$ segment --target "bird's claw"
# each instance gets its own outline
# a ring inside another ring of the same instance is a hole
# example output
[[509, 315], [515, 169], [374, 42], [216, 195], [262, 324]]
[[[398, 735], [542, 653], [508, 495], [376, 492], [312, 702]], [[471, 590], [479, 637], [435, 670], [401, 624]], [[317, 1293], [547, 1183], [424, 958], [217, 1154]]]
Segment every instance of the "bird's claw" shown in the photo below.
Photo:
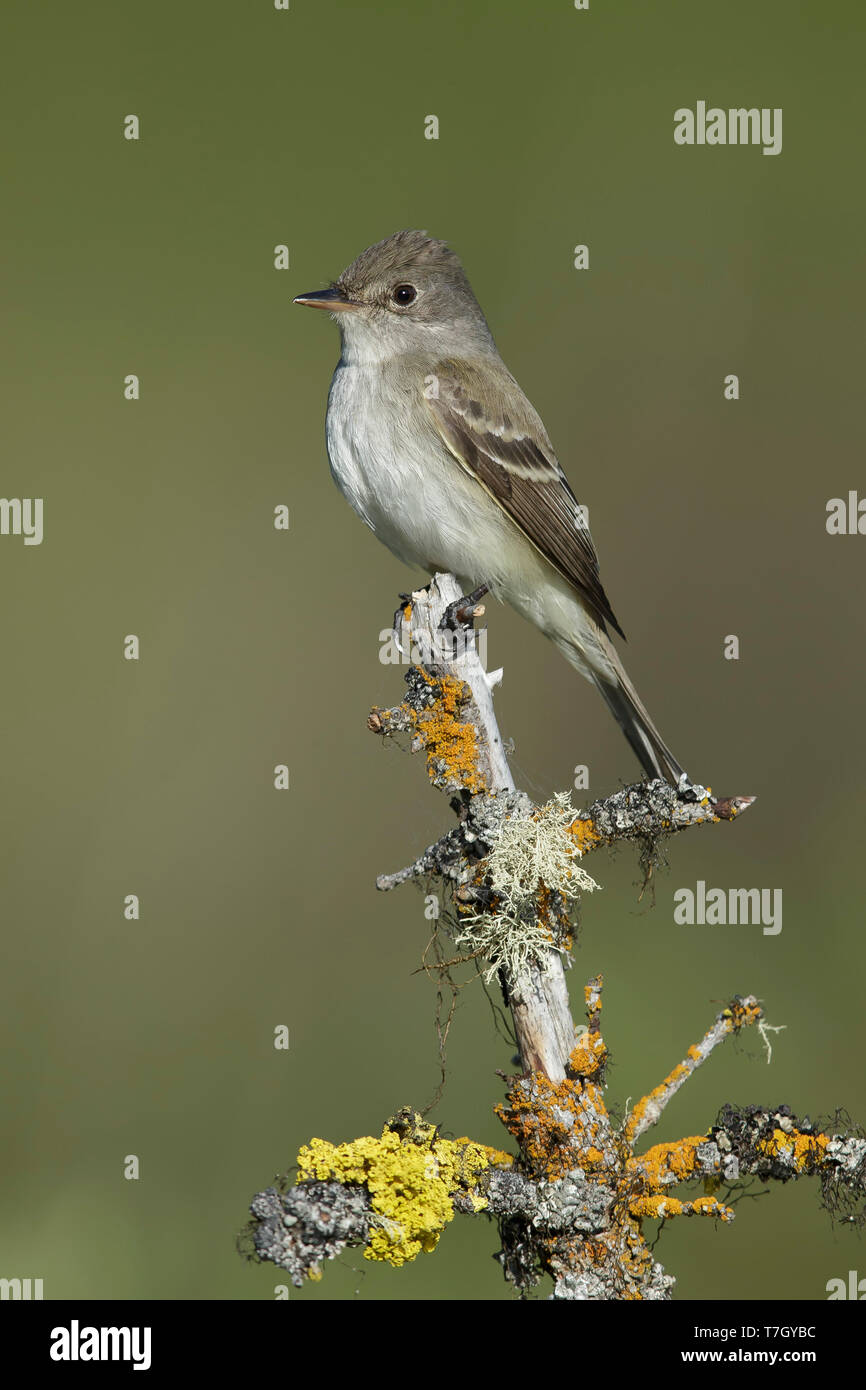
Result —
[[439, 625], [443, 629], [455, 630], [459, 627], [471, 627], [474, 619], [483, 616], [485, 609], [481, 601], [489, 591], [488, 584], [482, 584], [469, 594], [459, 598], [447, 606]]

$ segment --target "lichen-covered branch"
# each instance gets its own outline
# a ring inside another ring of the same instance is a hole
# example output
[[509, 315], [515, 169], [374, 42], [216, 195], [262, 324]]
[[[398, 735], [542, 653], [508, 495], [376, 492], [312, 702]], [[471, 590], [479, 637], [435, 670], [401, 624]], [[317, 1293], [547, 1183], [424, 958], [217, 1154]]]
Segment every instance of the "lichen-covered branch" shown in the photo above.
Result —
[[399, 707], [372, 710], [367, 725], [382, 737], [407, 737], [412, 751], [425, 753], [430, 781], [450, 794], [459, 823], [404, 869], [377, 877], [377, 886], [384, 892], [410, 880], [441, 880], [453, 897], [458, 922], [455, 939], [460, 949], [485, 958], [487, 977], [498, 974], [512, 1015], [521, 1058], [526, 1070], [542, 1072], [554, 1081], [564, 1080], [574, 1037], [562, 958], [572, 944], [571, 916], [582, 896], [596, 886], [577, 862], [589, 851], [621, 839], [639, 840], [648, 872], [657, 841], [689, 825], [734, 818], [755, 799], [750, 797], [715, 799], [706, 787], [689, 785], [676, 790], [661, 779], [629, 787], [575, 814], [564, 795], [539, 808], [514, 787], [493, 709], [491, 692], [502, 673], [488, 678], [479, 659], [471, 629], [450, 619], [462, 594], [453, 576], [438, 574], [425, 591], [413, 594], [401, 613], [403, 639], [417, 659], [406, 675], [407, 693]]
[[[449, 625], [449, 616], [463, 596], [455, 578], [437, 573], [426, 590], [413, 594], [403, 613], [405, 634], [424, 659], [407, 673], [407, 696], [397, 709], [372, 711], [367, 724], [381, 735], [409, 734], [413, 750], [426, 752], [428, 773], [433, 784], [451, 794], [461, 825], [417, 861], [434, 873], [439, 871], [457, 892], [458, 911], [476, 918], [493, 907], [495, 895], [480, 864], [498, 843], [506, 823], [521, 815], [527, 823], [535, 813], [528, 799], [516, 793], [494, 714], [491, 691], [498, 677], [488, 677], [480, 660], [470, 627]], [[504, 943], [491, 962], [501, 971], [522, 1061], [526, 1067], [561, 1079], [575, 1038], [558, 938], [562, 915], [560, 901], [549, 894], [543, 921], [520, 924], [524, 941], [536, 931], [534, 945], [524, 948]], [[414, 875], [414, 870], [378, 880], [379, 888], [388, 888]], [[532, 896], [537, 897], [538, 883], [531, 884]]]
[[727, 1036], [762, 1019], [763, 1013], [756, 999], [750, 997], [746, 999], [736, 999], [718, 1015], [714, 1023], [699, 1043], [690, 1047], [685, 1059], [679, 1063], [658, 1087], [634, 1106], [625, 1123], [624, 1134], [632, 1144], [649, 1128], [657, 1123], [665, 1107], [685, 1082]]
[[454, 1215], [484, 1213], [498, 1220], [504, 1276], [520, 1292], [551, 1275], [556, 1299], [667, 1299], [674, 1281], [654, 1258], [643, 1233], [646, 1221], [706, 1215], [725, 1225], [734, 1217], [729, 1193], [743, 1177], [775, 1182], [815, 1175], [830, 1210], [862, 1223], [866, 1206], [866, 1140], [846, 1126], [837, 1134], [797, 1119], [788, 1107], [724, 1107], [705, 1133], [636, 1149], [677, 1091], [725, 1039], [753, 1027], [767, 1040], [768, 1025], [754, 996], [735, 997], [684, 1059], [617, 1124], [606, 1102], [607, 1049], [601, 1031], [602, 978], [590, 981], [585, 994], [587, 1026], [578, 1036], [573, 1026], [563, 968], [579, 898], [597, 887], [581, 865], [586, 853], [624, 839], [637, 842], [648, 877], [662, 839], [690, 826], [738, 817], [754, 797], [714, 798], [709, 788], [686, 783], [675, 789], [661, 780], [630, 786], [577, 812], [564, 794], [539, 807], [513, 786], [490, 695], [500, 673], [488, 678], [461, 617], [460, 588], [450, 576], [437, 574], [427, 590], [412, 596], [402, 612], [403, 636], [416, 647], [404, 701], [392, 710], [373, 709], [368, 726], [382, 737], [405, 738], [413, 751], [424, 753], [431, 782], [448, 793], [458, 822], [405, 869], [378, 878], [383, 891], [413, 879], [438, 881], [452, 900], [446, 926], [462, 959], [483, 960], [487, 977], [497, 974], [513, 1018], [524, 1073], [511, 1079], [498, 1115], [517, 1146], [516, 1157], [466, 1138], [448, 1140], [408, 1108], [389, 1120], [380, 1135], [336, 1144], [313, 1138], [298, 1154], [295, 1186], [268, 1189], [254, 1198], [247, 1238], [254, 1254], [285, 1269], [295, 1284], [321, 1274], [323, 1263], [349, 1247], [361, 1247], [366, 1258], [401, 1265], [434, 1248]]
[[[436, 1126], [424, 1122], [419, 1114], [406, 1107], [386, 1123], [380, 1137], [368, 1136], [338, 1145], [314, 1138], [298, 1154], [299, 1183], [287, 1191], [270, 1188], [255, 1197], [251, 1206], [253, 1220], [248, 1232], [256, 1256], [285, 1268], [297, 1286], [307, 1277], [319, 1277], [323, 1260], [333, 1258], [347, 1246], [364, 1245], [367, 1258], [399, 1266], [435, 1248], [442, 1232], [457, 1212], [474, 1213], [488, 1209], [493, 1173], [509, 1173], [513, 1163], [511, 1155], [465, 1139], [441, 1139]], [[506, 1188], [513, 1195], [523, 1180], [518, 1178]], [[501, 1205], [502, 1195], [496, 1190], [493, 1206]]]
[[756, 801], [754, 796], [715, 798], [709, 788], [692, 784], [684, 795], [660, 778], [650, 782], [631, 785], [606, 798], [596, 801], [576, 816], [572, 825], [572, 832], [583, 853], [622, 840], [653, 841], [696, 825], [734, 819]]
[[[766, 1182], [813, 1176], [821, 1181], [825, 1206], [861, 1222], [866, 1201], [866, 1139], [851, 1133], [826, 1133], [793, 1115], [788, 1107], [724, 1107], [707, 1132], [635, 1152], [635, 1142], [672, 1091], [672, 1075], [635, 1106], [621, 1126], [614, 1124], [606, 1104], [605, 1073], [608, 1053], [600, 1028], [602, 979], [596, 977], [586, 988], [587, 1027], [571, 1051], [568, 1076], [558, 1083], [538, 1072], [513, 1078], [498, 1115], [518, 1145], [518, 1158], [464, 1138], [450, 1141], [408, 1108], [387, 1123], [380, 1138], [369, 1137], [338, 1145], [315, 1139], [298, 1154], [299, 1183], [286, 1192], [271, 1187], [253, 1199], [248, 1241], [255, 1255], [286, 1270], [295, 1285], [321, 1274], [322, 1264], [350, 1246], [363, 1247], [365, 1258], [399, 1265], [433, 1249], [454, 1215], [485, 1213], [498, 1221], [502, 1246], [499, 1256], [506, 1278], [521, 1292], [530, 1289], [544, 1273], [553, 1276], [555, 1299], [667, 1299], [674, 1281], [653, 1258], [642, 1229], [645, 1221], [704, 1215], [727, 1225], [735, 1217], [727, 1195], [739, 1180], [752, 1176]], [[726, 1038], [762, 1022], [762, 1011], [753, 997], [736, 998], [721, 1012], [678, 1081], [681, 1085], [705, 1057]], [[700, 1194], [681, 1197], [673, 1189], [701, 1180]]]
[[297, 1185], [284, 1192], [272, 1186], [255, 1195], [250, 1205], [252, 1220], [242, 1236], [241, 1249], [257, 1260], [270, 1262], [288, 1272], [291, 1283], [299, 1287], [308, 1279], [321, 1279], [323, 1262], [337, 1257], [347, 1248], [366, 1244], [370, 1232], [372, 1217], [370, 1195], [364, 1187], [343, 1185], [337, 1182], [311, 1182]]

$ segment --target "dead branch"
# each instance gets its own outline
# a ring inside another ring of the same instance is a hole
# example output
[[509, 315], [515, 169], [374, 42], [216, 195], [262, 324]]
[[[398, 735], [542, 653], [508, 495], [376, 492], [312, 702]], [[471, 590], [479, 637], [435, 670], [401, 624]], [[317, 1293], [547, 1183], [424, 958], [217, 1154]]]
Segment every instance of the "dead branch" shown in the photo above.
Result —
[[[430, 780], [449, 794], [458, 822], [410, 866], [377, 880], [384, 891], [412, 879], [438, 880], [454, 902], [449, 928], [459, 953], [498, 974], [513, 1019], [524, 1072], [511, 1079], [498, 1115], [518, 1146], [517, 1158], [465, 1139], [448, 1140], [408, 1108], [388, 1121], [381, 1135], [335, 1145], [315, 1138], [298, 1153], [299, 1182], [289, 1190], [270, 1188], [253, 1199], [249, 1242], [257, 1258], [272, 1260], [299, 1283], [348, 1246], [362, 1246], [366, 1257], [399, 1265], [432, 1248], [455, 1213], [488, 1213], [499, 1220], [504, 1275], [521, 1292], [549, 1273], [557, 1299], [668, 1298], [673, 1280], [655, 1260], [642, 1232], [645, 1220], [702, 1215], [727, 1224], [735, 1213], [715, 1192], [745, 1177], [782, 1181], [818, 1175], [828, 1208], [861, 1222], [866, 1204], [866, 1141], [855, 1132], [823, 1133], [785, 1107], [724, 1107], [707, 1132], [635, 1152], [634, 1148], [682, 1085], [725, 1039], [754, 1026], [767, 1043], [768, 1024], [755, 997], [735, 997], [681, 1062], [617, 1126], [606, 1107], [607, 1053], [600, 1026], [602, 979], [591, 980], [586, 989], [587, 1026], [578, 1036], [573, 1026], [562, 963], [570, 943], [570, 913], [581, 894], [595, 887], [579, 863], [589, 851], [624, 839], [638, 842], [648, 865], [659, 840], [693, 825], [735, 819], [754, 797], [714, 798], [709, 788], [686, 783], [675, 789], [661, 780], [630, 786], [576, 813], [563, 795], [540, 807], [513, 786], [490, 694], [501, 673], [487, 677], [463, 620], [479, 615], [475, 594], [465, 603], [452, 576], [437, 575], [427, 590], [411, 596], [400, 613], [405, 640], [414, 643], [417, 660], [406, 675], [407, 695], [397, 708], [372, 711], [368, 726], [382, 737], [407, 738], [412, 751], [425, 753]], [[680, 1196], [672, 1189], [701, 1180], [700, 1195]]]
[[[555, 1299], [668, 1299], [674, 1280], [652, 1256], [643, 1232], [644, 1221], [706, 1215], [726, 1225], [735, 1218], [732, 1208], [706, 1189], [707, 1181], [718, 1190], [750, 1176], [768, 1182], [818, 1176], [828, 1208], [861, 1212], [866, 1202], [866, 1140], [854, 1134], [828, 1134], [795, 1117], [788, 1107], [726, 1107], [704, 1134], [664, 1143], [636, 1155], [633, 1144], [673, 1092], [671, 1076], [636, 1105], [621, 1126], [614, 1125], [605, 1103], [607, 1049], [599, 1027], [602, 981], [597, 977], [586, 988], [588, 1026], [571, 1052], [568, 1078], [557, 1084], [539, 1072], [512, 1078], [505, 1103], [496, 1110], [519, 1146], [519, 1159], [466, 1139], [448, 1141], [408, 1108], [387, 1122], [380, 1139], [369, 1137], [335, 1146], [316, 1139], [298, 1155], [302, 1181], [286, 1192], [272, 1187], [254, 1197], [247, 1239], [255, 1256], [286, 1269], [294, 1285], [321, 1274], [322, 1264], [350, 1246], [363, 1247], [366, 1258], [398, 1265], [435, 1246], [453, 1215], [485, 1213], [498, 1219], [502, 1247], [499, 1256], [507, 1280], [524, 1292], [544, 1274], [553, 1276]], [[732, 999], [697, 1047], [683, 1080], [726, 1038], [762, 1023], [762, 1012], [754, 997]], [[673, 1189], [703, 1179], [700, 1195], [683, 1199]]]
[[[408, 734], [412, 751], [425, 751], [431, 782], [450, 794], [460, 822], [406, 868], [377, 877], [377, 887], [384, 892], [413, 879], [443, 879], [463, 914], [489, 910], [493, 894], [479, 869], [509, 822], [529, 821], [539, 813], [525, 794], [515, 790], [493, 708], [492, 692], [502, 673], [489, 677], [484, 671], [469, 627], [452, 625], [463, 595], [453, 576], [437, 574], [427, 589], [413, 594], [402, 611], [404, 639], [420, 660], [406, 675], [407, 693], [399, 707], [372, 710], [367, 726], [384, 738]], [[561, 951], [571, 941], [558, 902], [548, 905], [550, 944], [511, 970], [502, 968], [502, 983], [512, 1014], [521, 1058], [525, 1069], [542, 1072], [553, 1080], [563, 1080], [574, 1037]], [[714, 799], [707, 787], [690, 785], [678, 791], [659, 778], [650, 783], [631, 786], [579, 813], [569, 827], [576, 859], [595, 848], [624, 839], [640, 840], [646, 845], [687, 826], [733, 818], [754, 801], [753, 797]]]
[[[412, 596], [406, 617], [407, 636], [425, 656], [423, 667], [412, 667], [407, 678], [408, 694], [398, 709], [372, 712], [369, 726], [383, 735], [410, 732], [415, 750], [425, 750], [430, 781], [452, 795], [462, 819], [459, 827], [420, 857], [421, 873], [436, 874], [439, 864], [454, 887], [465, 889], [463, 904], [472, 900], [471, 881], [474, 869], [504, 816], [530, 802], [516, 792], [493, 709], [492, 691], [498, 677], [488, 677], [478, 656], [471, 629], [442, 627], [450, 608], [464, 597], [453, 576], [437, 574], [427, 589]], [[530, 962], [505, 982], [521, 1057], [526, 1067], [561, 1079], [575, 1037], [560, 953], [551, 947], [543, 959]], [[396, 876], [381, 876], [377, 882], [383, 890], [416, 875], [413, 865]]]

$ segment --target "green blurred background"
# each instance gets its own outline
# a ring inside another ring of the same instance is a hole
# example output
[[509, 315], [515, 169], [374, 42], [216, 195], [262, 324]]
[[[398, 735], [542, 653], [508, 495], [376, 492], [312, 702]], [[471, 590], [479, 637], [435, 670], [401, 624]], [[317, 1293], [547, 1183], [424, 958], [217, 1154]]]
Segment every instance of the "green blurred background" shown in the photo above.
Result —
[[[826, 535], [825, 502], [860, 484], [862, 199], [860, 4], [732, 3], [482, 3], [256, 3], [4, 5], [4, 495], [45, 497], [44, 545], [0, 537], [4, 642], [1, 1276], [43, 1277], [46, 1297], [271, 1299], [280, 1272], [243, 1263], [233, 1247], [249, 1201], [313, 1134], [337, 1141], [376, 1131], [399, 1105], [427, 1103], [438, 1079], [432, 982], [416, 972], [429, 932], [417, 890], [377, 895], [375, 874], [403, 865], [451, 822], [418, 761], [384, 749], [364, 728], [369, 706], [399, 701], [402, 673], [377, 658], [397, 592], [420, 582], [379, 546], [331, 485], [322, 426], [338, 334], [327, 318], [291, 308], [292, 295], [323, 285], [367, 245], [401, 227], [425, 227], [460, 252], [504, 357], [541, 413], [590, 521], [633, 678], [678, 757], [719, 792], [760, 795], [747, 819], [677, 839], [652, 905], [637, 901], [638, 868], [631, 850], [589, 864], [605, 889], [586, 903], [572, 989], [603, 970], [612, 1100], [622, 1105], [658, 1082], [734, 991], [758, 993], [779, 1033], [770, 1069], [754, 1036], [718, 1052], [671, 1104], [653, 1140], [704, 1131], [723, 1102], [791, 1104], [799, 1114], [866, 1113], [863, 1055], [863, 538]], [[687, 1221], [667, 1228], [657, 1249], [683, 1298], [824, 1298], [826, 1280], [866, 1266], [863, 1244], [822, 1212], [814, 1182], [741, 1203], [732, 1228]], [[592, 798], [638, 776], [632, 754], [598, 697], [535, 631], [495, 604], [489, 610], [489, 662], [506, 670], [497, 705], [519, 783], [540, 799], [571, 785], [574, 764], [590, 764]], [[457, 1219], [435, 1253], [398, 1272], [351, 1253], [293, 1298], [506, 1299], [491, 1224]], [[492, 1108], [512, 1059], [477, 983], [463, 994], [450, 1038], [448, 1089], [433, 1116], [447, 1132], [503, 1142]], [[674, 146], [673, 111], [697, 102], [784, 108], [784, 151]], [[674, 926], [673, 891], [696, 883], [784, 889], [784, 931]], [[141, 661], [121, 659], [125, 634], [140, 635]], [[290, 765], [291, 791], [273, 790], [273, 766]], [[125, 894], [141, 895], [141, 921], [124, 921]], [[740, 402], [723, 400], [723, 377], [740, 375]], [[575, 244], [590, 245], [590, 271], [572, 269]], [[271, 526], [277, 503], [292, 509], [287, 535]], [[122, 398], [128, 372], [141, 376], [141, 401]], [[141, 118], [140, 142], [121, 137], [127, 113]], [[722, 659], [726, 634], [740, 636], [740, 661]], [[273, 1051], [273, 1028], [290, 1028], [289, 1053]], [[141, 1181], [122, 1178], [128, 1153], [141, 1158]], [[425, 115], [439, 115], [439, 142], [423, 139]], [[285, 242], [292, 267], [273, 269], [273, 246]]]

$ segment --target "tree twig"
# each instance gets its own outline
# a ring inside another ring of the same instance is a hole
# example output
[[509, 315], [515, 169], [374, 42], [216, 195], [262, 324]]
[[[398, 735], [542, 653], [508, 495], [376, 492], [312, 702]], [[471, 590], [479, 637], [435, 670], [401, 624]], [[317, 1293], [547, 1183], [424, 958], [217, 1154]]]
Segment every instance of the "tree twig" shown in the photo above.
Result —
[[[674, 1091], [673, 1073], [638, 1104], [620, 1128], [613, 1123], [605, 1102], [606, 1046], [600, 1028], [602, 980], [596, 977], [585, 988], [588, 1026], [571, 1053], [568, 1078], [557, 1085], [540, 1072], [512, 1078], [506, 1100], [497, 1113], [519, 1145], [519, 1159], [466, 1139], [442, 1140], [437, 1129], [407, 1108], [387, 1122], [380, 1139], [369, 1137], [336, 1146], [317, 1139], [299, 1153], [302, 1181], [286, 1192], [273, 1187], [255, 1196], [245, 1242], [254, 1256], [284, 1267], [295, 1285], [321, 1274], [322, 1263], [349, 1246], [363, 1246], [366, 1257], [399, 1265], [434, 1246], [453, 1215], [485, 1212], [499, 1220], [502, 1268], [513, 1286], [526, 1291], [545, 1272], [553, 1277], [555, 1299], [668, 1298], [674, 1281], [655, 1259], [642, 1231], [644, 1221], [704, 1215], [727, 1225], [735, 1212], [712, 1191], [752, 1176], [769, 1183], [813, 1176], [821, 1180], [824, 1204], [846, 1220], [862, 1223], [866, 1196], [866, 1139], [853, 1132], [828, 1133], [795, 1116], [789, 1107], [725, 1107], [707, 1131], [635, 1153], [634, 1144]], [[752, 996], [733, 999], [717, 1018], [683, 1072], [683, 1083], [725, 1038], [747, 1027], [760, 1027], [763, 1013]], [[703, 1178], [712, 1189], [690, 1199], [677, 1196], [674, 1189]]]
[[[408, 637], [424, 663], [412, 667], [407, 677], [408, 693], [400, 707], [372, 711], [367, 725], [381, 736], [409, 734], [413, 751], [425, 751], [431, 781], [451, 795], [460, 823], [428, 848], [409, 867], [377, 877], [377, 888], [386, 892], [410, 880], [440, 877], [451, 885], [459, 906], [489, 905], [490, 895], [478, 881], [478, 866], [509, 819], [532, 817], [535, 809], [524, 793], [516, 792], [493, 708], [492, 690], [502, 673], [489, 678], [481, 664], [470, 627], [454, 622], [464, 598], [454, 577], [437, 573], [428, 588], [412, 595], [401, 612]], [[754, 801], [754, 797], [714, 798], [708, 788], [693, 785], [678, 791], [660, 779], [626, 788], [578, 813], [569, 828], [578, 856], [616, 840], [633, 839], [647, 843], [692, 825], [733, 818]], [[564, 1080], [574, 1036], [561, 953], [556, 942], [517, 969], [503, 971], [504, 992], [513, 1017], [522, 1063], [527, 1070], [541, 1072], [553, 1080]]]

